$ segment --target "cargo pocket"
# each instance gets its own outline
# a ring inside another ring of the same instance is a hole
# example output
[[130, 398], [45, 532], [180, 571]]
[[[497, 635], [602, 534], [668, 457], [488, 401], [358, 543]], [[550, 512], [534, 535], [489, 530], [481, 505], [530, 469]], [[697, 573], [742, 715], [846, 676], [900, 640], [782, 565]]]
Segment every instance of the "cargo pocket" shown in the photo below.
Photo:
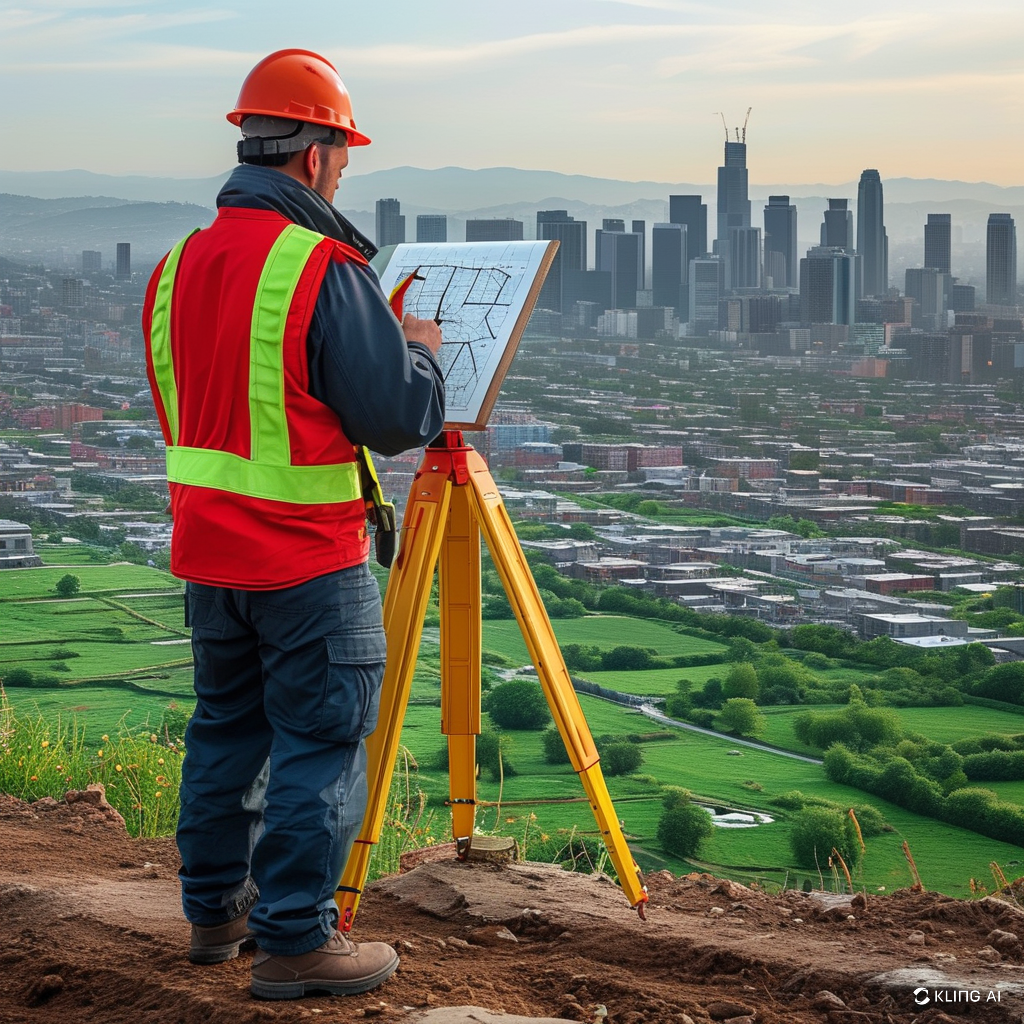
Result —
[[380, 692], [386, 656], [386, 641], [383, 629], [370, 632], [325, 637], [328, 661], [319, 727], [315, 733], [317, 738], [339, 743], [354, 743], [368, 735], [376, 727]]

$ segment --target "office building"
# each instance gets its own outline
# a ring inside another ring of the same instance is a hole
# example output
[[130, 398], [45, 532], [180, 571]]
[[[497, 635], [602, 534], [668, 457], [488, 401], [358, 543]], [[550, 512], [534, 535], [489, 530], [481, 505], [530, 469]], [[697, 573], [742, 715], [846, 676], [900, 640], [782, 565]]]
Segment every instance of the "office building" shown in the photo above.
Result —
[[1006, 213], [991, 213], [988, 219], [986, 253], [986, 303], [990, 305], [1015, 306], [1017, 301], [1017, 269], [1015, 224], [1011, 215]]
[[640, 289], [645, 289], [647, 280], [646, 267], [646, 221], [634, 219], [631, 226], [632, 233], [640, 235], [640, 264], [639, 273]]
[[856, 261], [854, 255], [841, 247], [812, 247], [800, 262], [800, 287], [801, 321], [806, 324], [842, 324], [849, 325], [855, 323], [856, 285]]
[[828, 208], [825, 212], [820, 231], [820, 243], [822, 247], [843, 249], [848, 252], [854, 252], [853, 217], [852, 213], [848, 208], [848, 199], [828, 199]]
[[883, 188], [879, 173], [876, 169], [863, 170], [858, 187], [856, 248], [861, 260], [861, 295], [884, 295], [888, 290], [888, 239], [884, 224], [883, 197]]
[[951, 274], [951, 214], [928, 214], [924, 230], [924, 266], [936, 269], [946, 274]]
[[688, 271], [689, 317], [688, 321], [692, 334], [699, 335], [718, 329], [719, 302], [724, 292], [725, 267], [723, 258], [716, 256], [701, 256], [690, 261]]
[[523, 222], [511, 218], [471, 219], [466, 221], [466, 229], [465, 238], [466, 242], [483, 241], [500, 241], [523, 240]]
[[762, 284], [761, 271], [761, 228], [730, 228], [727, 264], [727, 287], [731, 290], [741, 290], [760, 289]]
[[84, 305], [84, 290], [83, 283], [80, 279], [72, 278], [64, 278], [62, 281], [62, 299], [64, 307], [80, 307]]
[[426, 243], [447, 242], [447, 215], [435, 215], [426, 214], [416, 216], [416, 241]]
[[708, 253], [707, 234], [707, 205], [703, 203], [701, 195], [670, 195], [669, 200], [669, 223], [685, 225], [687, 229], [687, 242], [688, 248], [687, 261]]
[[376, 205], [376, 245], [381, 248], [388, 245], [404, 243], [406, 239], [405, 216], [400, 213], [400, 201], [394, 198], [378, 199]]
[[717, 189], [717, 238], [720, 252], [728, 245], [730, 228], [749, 228], [751, 220], [748, 192], [748, 171], [746, 165], [746, 142], [726, 142], [724, 165], [718, 168]]
[[625, 232], [625, 223], [624, 219], [614, 218], [605, 218], [602, 222], [602, 230], [608, 232]]
[[[595, 270], [609, 272], [611, 276], [611, 296], [613, 308], [624, 309], [634, 308], [637, 304], [637, 292], [643, 288], [643, 281], [640, 276], [643, 264], [642, 235], [604, 227], [595, 233]], [[605, 220], [604, 225], [624, 223]]]
[[559, 245], [538, 299], [538, 307], [561, 311], [569, 306], [564, 304], [564, 275], [566, 271], [585, 271], [587, 267], [587, 222], [576, 220], [564, 210], [549, 210], [537, 212], [536, 238], [544, 240], [558, 240]]
[[949, 294], [948, 303], [949, 309], [955, 312], [973, 312], [975, 308], [976, 297], [975, 290], [973, 286], [950, 283], [948, 290]]
[[798, 288], [797, 209], [788, 196], [769, 196], [768, 203], [764, 208], [764, 275], [771, 278], [771, 288]]
[[672, 306], [676, 311], [676, 315], [683, 319], [688, 317], [686, 294], [688, 227], [683, 223], [654, 223], [652, 230], [652, 301], [655, 306]]
[[84, 275], [99, 275], [102, 271], [102, 255], [100, 251], [83, 250], [82, 255], [82, 271]]
[[905, 275], [905, 296], [915, 300], [912, 316], [912, 323], [914, 327], [933, 332], [945, 330], [947, 326], [946, 320], [947, 298], [949, 283], [948, 275], [935, 268], [907, 268]]
[[126, 242], [116, 243], [116, 254], [115, 275], [117, 280], [122, 281], [127, 281], [131, 279], [131, 248], [130, 243]]

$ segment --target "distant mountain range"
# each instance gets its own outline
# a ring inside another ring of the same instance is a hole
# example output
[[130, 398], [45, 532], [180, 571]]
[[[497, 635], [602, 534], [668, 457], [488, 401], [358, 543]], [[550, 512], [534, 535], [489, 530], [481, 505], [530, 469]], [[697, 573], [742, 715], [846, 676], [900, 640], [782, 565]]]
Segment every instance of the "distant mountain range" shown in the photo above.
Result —
[[[102, 175], [82, 170], [0, 173], [0, 253], [15, 259], [51, 259], [65, 249], [67, 261], [78, 257], [82, 249], [99, 249], [109, 262], [117, 241], [132, 241], [134, 261], [140, 266], [161, 256], [183, 233], [212, 219], [216, 194], [228, 174], [198, 179]], [[667, 197], [671, 194], [702, 193], [709, 207], [709, 236], [714, 234], [715, 193], [712, 185], [682, 182], [626, 181], [537, 170], [402, 167], [345, 176], [338, 195], [338, 206], [361, 230], [374, 235], [374, 201], [385, 196], [400, 198], [410, 240], [415, 237], [415, 215], [422, 213], [447, 213], [450, 218], [449, 237], [461, 239], [464, 220], [470, 217], [515, 217], [524, 221], [526, 237], [533, 237], [537, 209], [564, 209], [596, 229], [603, 218], [644, 219], [649, 224], [667, 219]], [[948, 212], [966, 244], [981, 242], [989, 212], [1009, 212], [1024, 224], [1024, 187], [928, 179], [884, 178], [887, 226], [891, 241], [911, 245], [921, 239], [927, 212]], [[827, 197], [848, 197], [855, 208], [857, 182], [838, 183], [751, 185], [754, 224], [760, 223], [760, 209], [769, 194], [789, 194], [798, 207], [801, 245], [814, 244]]]

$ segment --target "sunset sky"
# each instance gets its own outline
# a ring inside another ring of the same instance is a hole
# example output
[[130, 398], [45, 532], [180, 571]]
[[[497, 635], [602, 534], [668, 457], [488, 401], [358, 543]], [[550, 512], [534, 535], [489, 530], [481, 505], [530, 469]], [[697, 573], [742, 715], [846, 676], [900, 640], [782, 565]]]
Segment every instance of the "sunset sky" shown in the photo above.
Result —
[[948, 0], [815, 0], [687, 2], [683, 0], [430, 0], [375, 3], [313, 0], [292, 4], [229, 0], [205, 5], [147, 0], [0, 0], [0, 170], [55, 170], [75, 167], [115, 174], [207, 176], [230, 167], [237, 133], [224, 119], [247, 72], [267, 52], [290, 45], [317, 50], [335, 62], [353, 97], [357, 122], [375, 143], [353, 155], [352, 173], [396, 166], [524, 167], [636, 180], [712, 182], [724, 139], [721, 110], [732, 129], [752, 106], [748, 135], [751, 182], [849, 182], [865, 167], [877, 167], [885, 177], [952, 178], [1009, 185], [1024, 183], [1024, 3]]

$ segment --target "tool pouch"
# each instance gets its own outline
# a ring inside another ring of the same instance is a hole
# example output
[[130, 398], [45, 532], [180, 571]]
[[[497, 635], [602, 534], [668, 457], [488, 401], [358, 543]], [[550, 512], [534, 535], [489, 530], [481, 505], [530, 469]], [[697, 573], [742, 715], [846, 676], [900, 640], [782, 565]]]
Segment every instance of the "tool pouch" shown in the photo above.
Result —
[[366, 509], [367, 521], [374, 526], [375, 559], [382, 567], [390, 568], [396, 551], [397, 527], [396, 509], [393, 503], [385, 500], [370, 454], [365, 448], [360, 446], [356, 450], [359, 463], [362, 493]]

